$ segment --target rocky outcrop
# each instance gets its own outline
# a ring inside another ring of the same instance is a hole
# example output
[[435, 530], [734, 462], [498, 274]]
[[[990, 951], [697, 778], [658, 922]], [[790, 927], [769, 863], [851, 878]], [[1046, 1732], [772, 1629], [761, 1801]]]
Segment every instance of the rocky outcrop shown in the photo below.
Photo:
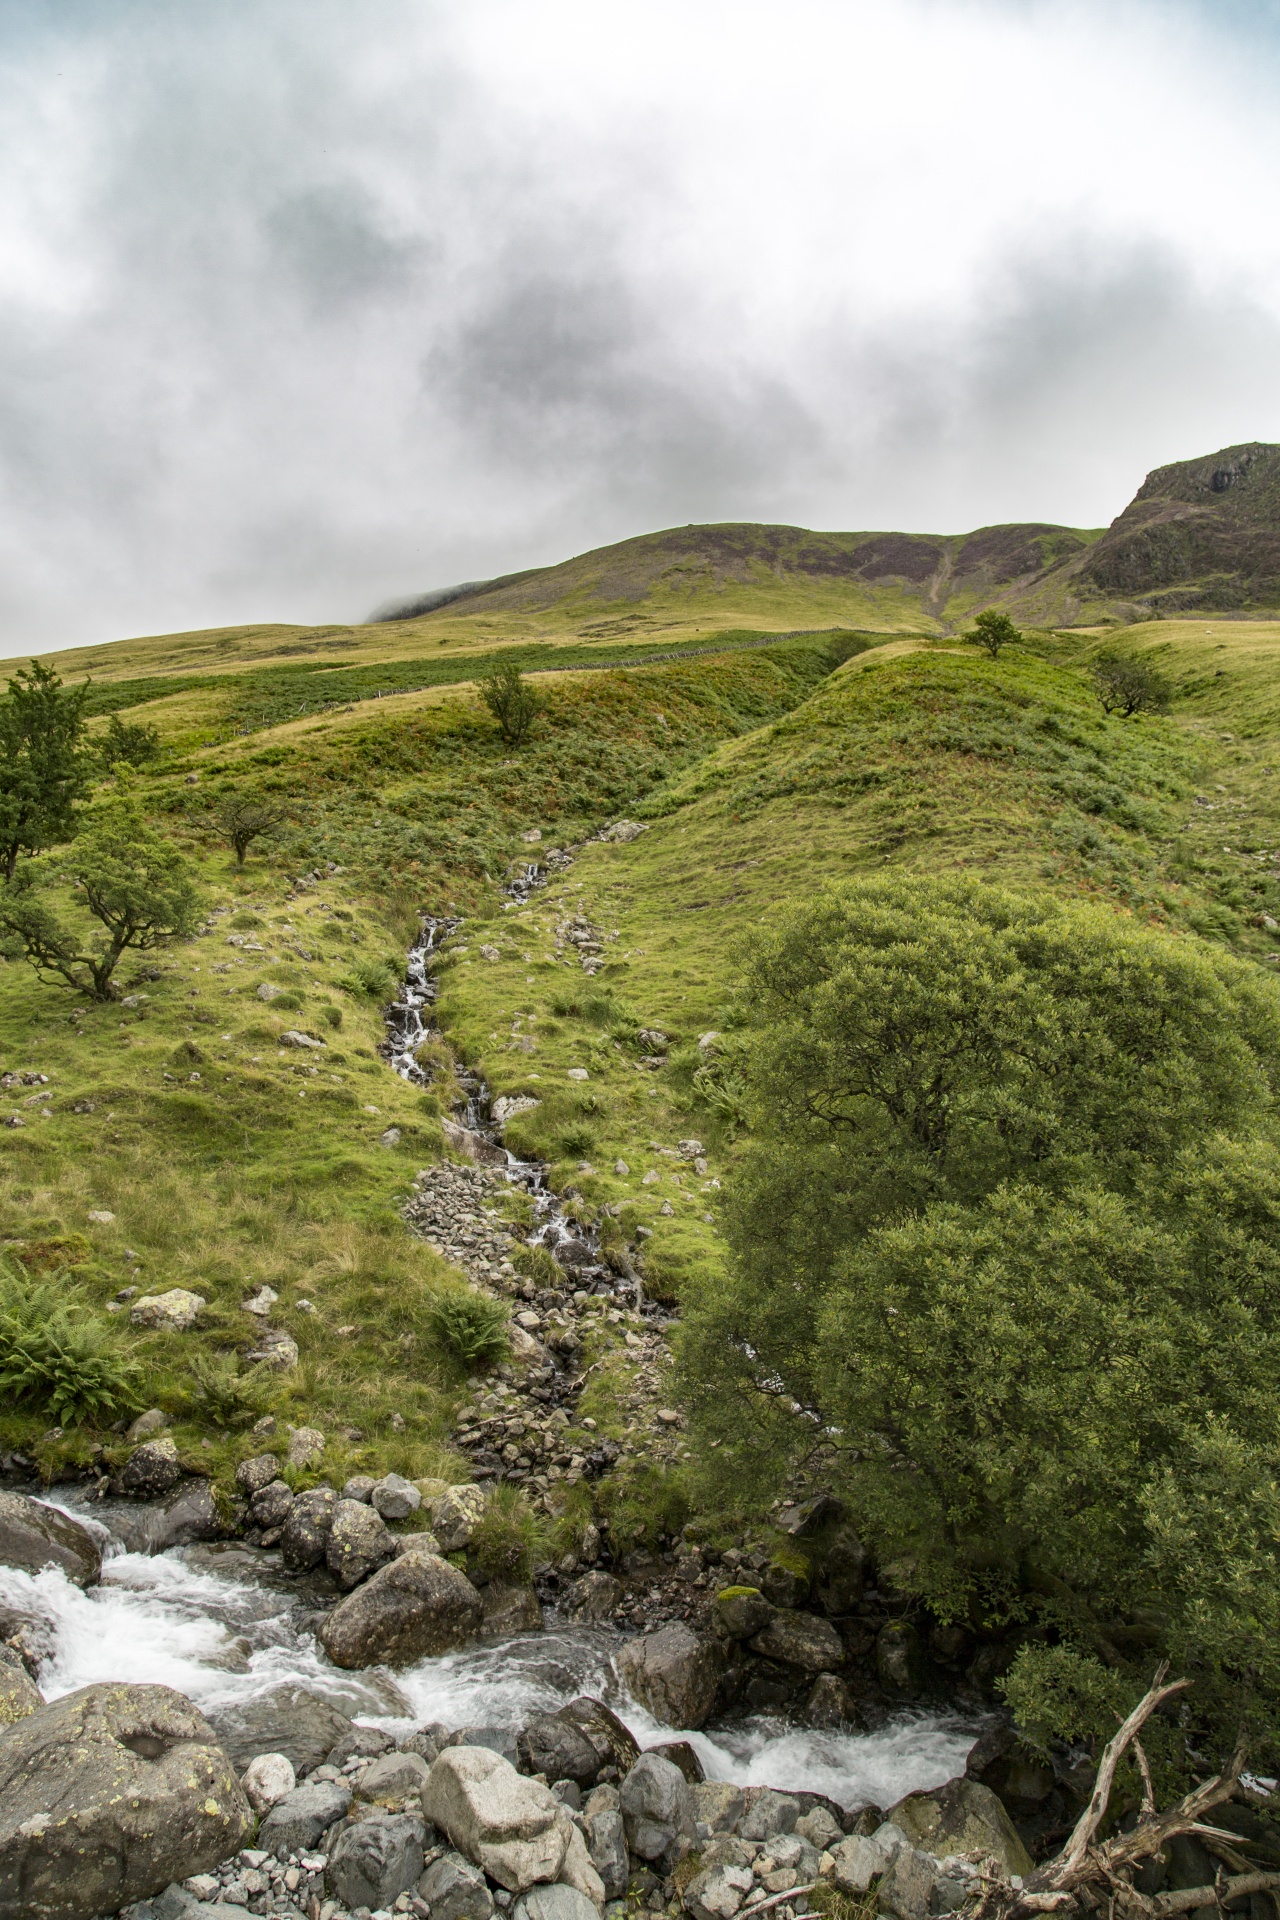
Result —
[[166, 1687], [101, 1685], [84, 1688], [34, 1712], [0, 1734], [0, 1913], [30, 1920], [89, 1920], [156, 1893], [173, 1881], [217, 1864], [244, 1842], [253, 1824], [249, 1806], [210, 1726], [183, 1696]]
[[624, 1645], [618, 1663], [623, 1678], [635, 1698], [662, 1724], [678, 1727], [700, 1728], [711, 1714], [721, 1667], [720, 1654], [714, 1643], [698, 1636], [682, 1622], [675, 1622]]
[[338, 1603], [321, 1626], [319, 1638], [334, 1664], [348, 1669], [383, 1663], [395, 1665], [441, 1653], [464, 1644], [474, 1635], [484, 1614], [481, 1598], [463, 1573], [435, 1554], [413, 1546]]
[[0, 1565], [35, 1574], [48, 1565], [59, 1568], [76, 1586], [86, 1587], [98, 1581], [101, 1567], [101, 1551], [88, 1529], [53, 1507], [14, 1493], [0, 1491]]
[[298, 1685], [286, 1684], [209, 1716], [216, 1736], [237, 1769], [243, 1770], [261, 1753], [285, 1754], [298, 1776], [308, 1773], [323, 1762], [340, 1741], [352, 1734], [352, 1721], [318, 1693]]

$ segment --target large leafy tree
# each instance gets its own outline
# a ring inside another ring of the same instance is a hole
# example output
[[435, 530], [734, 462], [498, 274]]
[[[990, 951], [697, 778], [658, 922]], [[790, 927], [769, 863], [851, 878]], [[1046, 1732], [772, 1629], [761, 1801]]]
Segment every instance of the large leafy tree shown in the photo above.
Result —
[[66, 690], [56, 673], [36, 661], [9, 680], [6, 694], [0, 701], [0, 856], [7, 880], [12, 882], [20, 855], [65, 842], [75, 831], [75, 806], [89, 790], [94, 766], [83, 748], [87, 683], [74, 691]]
[[[1276, 1564], [1280, 1452], [1280, 1157], [1271, 1130], [1280, 1051], [1280, 991], [1246, 964], [1093, 908], [1072, 908], [979, 885], [905, 880], [849, 886], [799, 907], [756, 941], [743, 986], [750, 1021], [743, 1054], [752, 1139], [725, 1199], [731, 1263], [689, 1302], [683, 1344], [684, 1384], [726, 1492], [758, 1500], [807, 1460], [846, 1501], [895, 1579], [949, 1618], [1036, 1619], [1108, 1658], [1135, 1656], [1156, 1636], [1215, 1674], [1239, 1674], [1268, 1590], [1255, 1568]], [[1259, 1492], [1214, 1534], [1213, 1492], [1252, 1476]], [[1232, 1591], [1249, 1596], [1233, 1615], [1222, 1611]]]
[[[118, 768], [114, 788], [87, 808], [82, 831], [67, 852], [30, 861], [21, 868], [13, 885], [0, 900], [0, 930], [11, 953], [25, 956], [39, 974], [106, 1002], [116, 996], [115, 971], [126, 950], [146, 951], [193, 930], [203, 905], [192, 865], [174, 845], [148, 824], [125, 768]], [[58, 900], [69, 882], [70, 901]]]

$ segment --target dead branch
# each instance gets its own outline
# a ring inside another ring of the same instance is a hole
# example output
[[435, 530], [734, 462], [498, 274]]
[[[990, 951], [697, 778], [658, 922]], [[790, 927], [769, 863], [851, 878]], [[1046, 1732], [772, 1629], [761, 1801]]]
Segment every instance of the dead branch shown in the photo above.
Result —
[[1154, 1897], [1153, 1904], [1157, 1915], [1166, 1916], [1184, 1913], [1205, 1905], [1217, 1905], [1245, 1895], [1280, 1888], [1280, 1872], [1255, 1871], [1234, 1875], [1215, 1885], [1179, 1890]]
[[1031, 1879], [1039, 1886], [1059, 1888], [1071, 1885], [1083, 1867], [1096, 1832], [1105, 1816], [1117, 1766], [1125, 1751], [1154, 1711], [1165, 1700], [1190, 1685], [1186, 1679], [1162, 1685], [1165, 1669], [1163, 1665], [1157, 1673], [1152, 1687], [1127, 1717], [1104, 1751], [1090, 1800], [1063, 1852]]

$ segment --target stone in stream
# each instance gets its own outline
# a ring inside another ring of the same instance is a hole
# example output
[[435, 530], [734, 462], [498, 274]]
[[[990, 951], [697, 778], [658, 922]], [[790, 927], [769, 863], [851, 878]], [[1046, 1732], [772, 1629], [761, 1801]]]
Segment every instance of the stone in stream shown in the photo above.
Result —
[[284, 1524], [281, 1546], [282, 1558], [286, 1566], [295, 1571], [309, 1570], [324, 1562], [328, 1537], [338, 1497], [331, 1487], [320, 1486], [298, 1495], [293, 1501]]
[[332, 1824], [346, 1815], [352, 1797], [351, 1788], [343, 1783], [316, 1779], [302, 1785], [276, 1803], [261, 1824], [257, 1837], [259, 1848], [282, 1859], [314, 1846]]
[[84, 1588], [97, 1582], [101, 1568], [101, 1550], [88, 1529], [56, 1508], [15, 1493], [0, 1490], [0, 1565], [35, 1574], [47, 1566], [58, 1567], [74, 1585]]
[[120, 1490], [131, 1498], [150, 1499], [170, 1493], [177, 1485], [183, 1475], [176, 1444], [170, 1435], [143, 1442], [133, 1450], [120, 1477]]
[[423, 1872], [424, 1822], [416, 1815], [376, 1813], [343, 1830], [328, 1855], [327, 1878], [330, 1890], [347, 1908], [389, 1909], [398, 1897], [414, 1888]]
[[164, 1498], [150, 1503], [134, 1512], [117, 1514], [113, 1522], [114, 1529], [128, 1551], [149, 1554], [162, 1553], [175, 1546], [211, 1541], [223, 1537], [227, 1530], [220, 1518], [211, 1488], [204, 1479], [192, 1479]]
[[253, 1827], [250, 1808], [210, 1726], [185, 1697], [164, 1686], [105, 1685], [86, 1687], [38, 1710], [0, 1734], [0, 1912], [37, 1920], [87, 1920], [156, 1894], [178, 1879], [214, 1866], [242, 1845]]
[[517, 1738], [518, 1763], [522, 1772], [529, 1774], [543, 1774], [550, 1781], [571, 1780], [582, 1786], [593, 1785], [603, 1761], [597, 1747], [573, 1722], [558, 1713], [533, 1715], [525, 1724]]
[[320, 1627], [319, 1639], [335, 1665], [350, 1669], [383, 1663], [400, 1664], [452, 1650], [473, 1637], [484, 1614], [481, 1598], [464, 1574], [434, 1553], [412, 1546], [338, 1603]]
[[517, 1633], [540, 1631], [544, 1624], [543, 1610], [533, 1587], [512, 1587], [490, 1582], [483, 1590], [484, 1615], [480, 1630], [482, 1639], [507, 1638]]
[[210, 1719], [218, 1739], [235, 1766], [243, 1771], [257, 1755], [277, 1751], [288, 1757], [299, 1778], [321, 1765], [337, 1744], [352, 1734], [352, 1721], [320, 1694], [299, 1685], [287, 1683], [211, 1714]]
[[617, 1660], [623, 1679], [633, 1695], [661, 1724], [679, 1727], [698, 1728], [704, 1725], [713, 1708], [721, 1667], [720, 1651], [713, 1642], [697, 1636], [684, 1622], [674, 1621], [658, 1630], [625, 1644]]
[[690, 1849], [697, 1835], [690, 1786], [678, 1768], [669, 1761], [648, 1752], [642, 1754], [620, 1787], [620, 1806], [630, 1851], [666, 1873]]
[[812, 1672], [830, 1671], [842, 1664], [845, 1654], [840, 1638], [828, 1621], [816, 1615], [779, 1609], [773, 1614], [768, 1624], [750, 1640], [752, 1650], [763, 1657]]
[[346, 1591], [355, 1587], [395, 1556], [398, 1543], [379, 1513], [363, 1502], [344, 1498], [337, 1501], [325, 1546], [325, 1562], [340, 1586]]

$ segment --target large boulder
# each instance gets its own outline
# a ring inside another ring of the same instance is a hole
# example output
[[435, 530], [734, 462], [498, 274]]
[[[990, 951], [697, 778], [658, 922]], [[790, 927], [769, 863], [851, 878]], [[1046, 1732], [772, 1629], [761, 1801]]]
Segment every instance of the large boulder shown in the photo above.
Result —
[[166, 1687], [99, 1684], [79, 1690], [33, 1713], [0, 1734], [0, 1913], [28, 1920], [89, 1920], [155, 1894], [174, 1881], [214, 1866], [243, 1844], [252, 1828], [252, 1815], [234, 1773], [210, 1726], [185, 1697]]
[[1008, 1814], [995, 1793], [978, 1781], [961, 1776], [930, 1792], [908, 1795], [888, 1811], [887, 1819], [901, 1829], [913, 1846], [936, 1856], [959, 1855], [994, 1855], [1011, 1874], [1027, 1875], [1033, 1864]]
[[0, 1565], [35, 1574], [47, 1566], [57, 1567], [76, 1585], [84, 1588], [99, 1580], [101, 1565], [101, 1550], [88, 1529], [56, 1508], [15, 1493], [0, 1490]]
[[339, 1499], [335, 1507], [325, 1547], [325, 1561], [341, 1588], [350, 1590], [395, 1556], [398, 1541], [381, 1516], [371, 1505], [352, 1499]]
[[551, 1781], [570, 1779], [584, 1787], [593, 1784], [602, 1762], [597, 1746], [572, 1721], [558, 1713], [533, 1715], [521, 1730], [516, 1741], [519, 1769], [526, 1774], [541, 1774]]
[[631, 1693], [660, 1723], [676, 1727], [698, 1728], [705, 1724], [713, 1708], [721, 1667], [720, 1654], [714, 1643], [699, 1636], [683, 1623], [676, 1621], [624, 1645], [617, 1661], [623, 1678]]
[[717, 1592], [713, 1604], [714, 1618], [717, 1625], [728, 1638], [736, 1640], [748, 1639], [766, 1628], [773, 1616], [774, 1608], [757, 1587], [740, 1585], [725, 1588]]
[[696, 1836], [694, 1805], [690, 1785], [675, 1764], [653, 1753], [642, 1754], [620, 1787], [620, 1806], [630, 1852], [668, 1872], [690, 1848]]
[[129, 1551], [156, 1555], [176, 1546], [220, 1539], [227, 1531], [220, 1518], [211, 1488], [205, 1480], [195, 1477], [165, 1497], [129, 1513], [118, 1514], [114, 1521], [115, 1530]]
[[465, 1576], [438, 1555], [415, 1547], [394, 1559], [337, 1604], [321, 1626], [319, 1637], [333, 1663], [348, 1670], [382, 1663], [399, 1664], [445, 1652], [466, 1643], [475, 1633], [483, 1616], [483, 1600]]
[[590, 1696], [577, 1696], [559, 1711], [559, 1716], [572, 1722], [595, 1748], [600, 1758], [599, 1767], [611, 1766], [617, 1769], [619, 1778], [628, 1773], [639, 1756], [639, 1747], [629, 1730], [614, 1712], [600, 1700]]
[[583, 1837], [556, 1796], [546, 1787], [519, 1774], [501, 1755], [486, 1747], [459, 1746], [445, 1749], [433, 1765], [423, 1790], [424, 1817], [445, 1831], [455, 1847], [511, 1893], [519, 1893], [538, 1882], [565, 1881], [576, 1886], [598, 1907], [603, 1905], [604, 1886], [590, 1861]]
[[328, 1537], [332, 1525], [337, 1499], [336, 1491], [326, 1486], [320, 1486], [303, 1493], [293, 1501], [284, 1524], [281, 1545], [282, 1558], [286, 1566], [297, 1571], [309, 1570], [320, 1565], [325, 1559]]
[[168, 1434], [143, 1442], [133, 1450], [120, 1476], [120, 1490], [131, 1498], [152, 1499], [171, 1493], [182, 1478], [182, 1469], [175, 1440]]
[[763, 1657], [814, 1672], [831, 1671], [844, 1661], [844, 1649], [839, 1636], [827, 1620], [811, 1614], [781, 1610], [774, 1613], [766, 1626], [750, 1640], [752, 1650]]
[[308, 1773], [323, 1762], [338, 1743], [352, 1734], [352, 1721], [320, 1694], [299, 1685], [284, 1683], [254, 1697], [213, 1713], [210, 1717], [217, 1738], [238, 1770], [243, 1771], [259, 1754], [280, 1753], [287, 1757], [298, 1776]]
[[327, 1869], [328, 1888], [348, 1908], [389, 1909], [398, 1896], [413, 1889], [423, 1871], [424, 1823], [416, 1815], [378, 1813], [344, 1829], [329, 1853]]
[[315, 1846], [329, 1827], [345, 1816], [352, 1798], [351, 1788], [347, 1784], [326, 1780], [308, 1782], [286, 1795], [273, 1806], [262, 1823], [257, 1838], [259, 1848], [282, 1859]]

